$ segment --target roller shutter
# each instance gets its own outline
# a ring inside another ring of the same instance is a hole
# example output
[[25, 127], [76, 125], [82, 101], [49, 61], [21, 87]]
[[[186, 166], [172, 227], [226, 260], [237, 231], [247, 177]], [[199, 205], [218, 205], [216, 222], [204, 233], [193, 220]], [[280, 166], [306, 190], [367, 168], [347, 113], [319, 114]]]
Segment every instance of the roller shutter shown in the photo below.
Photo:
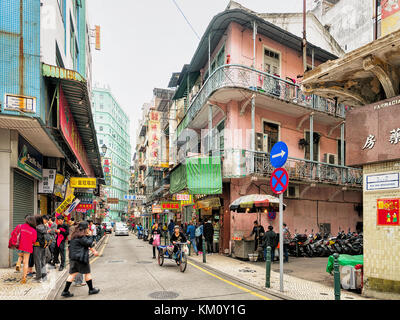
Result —
[[[25, 217], [27, 214], [32, 215], [34, 214], [34, 180], [15, 170], [14, 173], [13, 198], [13, 229], [19, 224], [23, 224], [25, 220]], [[13, 256], [13, 265], [17, 260], [18, 256], [15, 249], [14, 251]]]

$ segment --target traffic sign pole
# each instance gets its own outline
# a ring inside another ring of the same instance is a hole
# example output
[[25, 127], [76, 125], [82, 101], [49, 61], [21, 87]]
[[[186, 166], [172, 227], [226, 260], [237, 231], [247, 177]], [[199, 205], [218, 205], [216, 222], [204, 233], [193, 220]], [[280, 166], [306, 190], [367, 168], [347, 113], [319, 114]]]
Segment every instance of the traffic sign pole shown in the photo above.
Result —
[[280, 231], [279, 240], [280, 248], [279, 252], [280, 270], [280, 291], [283, 292], [283, 245], [283, 198], [283, 194], [282, 192], [279, 196], [279, 233]]

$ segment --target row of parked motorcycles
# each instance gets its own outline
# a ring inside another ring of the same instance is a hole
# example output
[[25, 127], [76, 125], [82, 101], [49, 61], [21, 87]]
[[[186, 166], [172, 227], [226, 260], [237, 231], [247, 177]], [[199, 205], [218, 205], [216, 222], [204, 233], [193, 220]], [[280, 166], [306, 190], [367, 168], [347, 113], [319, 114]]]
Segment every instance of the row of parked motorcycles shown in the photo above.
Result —
[[289, 245], [289, 253], [291, 256], [302, 257], [327, 257], [335, 253], [353, 255], [359, 255], [363, 254], [363, 234], [349, 231], [347, 233], [343, 230], [339, 230], [337, 236], [332, 236], [329, 234], [322, 234], [320, 231], [314, 234], [313, 229], [309, 235], [307, 235], [307, 229], [304, 234], [297, 233], [295, 229], [295, 233]]

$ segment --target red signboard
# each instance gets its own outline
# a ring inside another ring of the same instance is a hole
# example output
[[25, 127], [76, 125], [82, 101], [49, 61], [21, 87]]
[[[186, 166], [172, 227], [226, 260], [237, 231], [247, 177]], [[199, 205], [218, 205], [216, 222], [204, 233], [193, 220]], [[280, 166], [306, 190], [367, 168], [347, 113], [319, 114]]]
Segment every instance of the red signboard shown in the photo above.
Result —
[[398, 226], [400, 225], [399, 220], [399, 205], [400, 199], [378, 199], [377, 202], [377, 225], [394, 226]]
[[88, 177], [94, 177], [94, 173], [88, 159], [87, 154], [78, 130], [71, 112], [68, 107], [68, 103], [65, 97], [62, 89], [60, 84], [60, 97], [59, 110], [60, 126], [62, 133], [71, 149], [77, 158], [85, 172]]
[[163, 202], [162, 204], [162, 208], [163, 210], [168, 209], [180, 209], [180, 203], [172, 202]]
[[381, 1], [382, 15], [382, 19], [386, 19], [386, 18], [391, 16], [400, 11], [400, 0], [383, 0]]
[[93, 205], [91, 204], [81, 204], [81, 203], [75, 208], [76, 212], [86, 212], [87, 210], [91, 210], [93, 209]]

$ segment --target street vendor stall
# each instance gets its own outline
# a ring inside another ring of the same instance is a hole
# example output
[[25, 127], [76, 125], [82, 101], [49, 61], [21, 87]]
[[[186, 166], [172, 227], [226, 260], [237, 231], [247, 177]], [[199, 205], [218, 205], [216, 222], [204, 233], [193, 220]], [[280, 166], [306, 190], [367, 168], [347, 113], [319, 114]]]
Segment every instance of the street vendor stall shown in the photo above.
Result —
[[[270, 195], [260, 194], [249, 195], [243, 196], [235, 200], [230, 206], [230, 210], [239, 213], [257, 213], [257, 220], [260, 222], [262, 213], [268, 214], [271, 211], [275, 212], [279, 210], [279, 198]], [[234, 221], [233, 223], [233, 238], [232, 236], [233, 244], [232, 252], [235, 257], [245, 259], [249, 259], [250, 255], [259, 253], [254, 251], [255, 245], [255, 239], [254, 235], [250, 237], [244, 236], [250, 232], [243, 230], [237, 230]], [[284, 203], [284, 209], [287, 207]]]

